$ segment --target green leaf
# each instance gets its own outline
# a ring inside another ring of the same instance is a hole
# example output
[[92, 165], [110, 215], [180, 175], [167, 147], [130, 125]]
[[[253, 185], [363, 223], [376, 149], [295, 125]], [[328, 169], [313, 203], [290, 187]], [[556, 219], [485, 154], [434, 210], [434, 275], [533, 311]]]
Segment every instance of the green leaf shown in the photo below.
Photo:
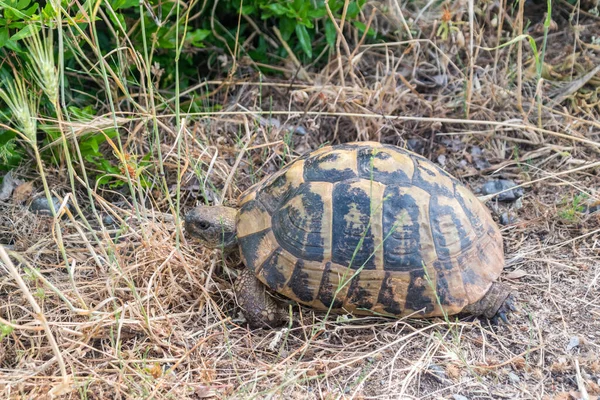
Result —
[[99, 153], [99, 145], [96, 139], [97, 138], [91, 138], [88, 143], [91, 150], [95, 153]]
[[115, 10], [133, 7], [136, 6], [140, 3], [139, 0], [113, 0], [111, 3], [112, 8]]
[[296, 21], [290, 18], [284, 17], [282, 17], [279, 22], [279, 28], [282, 35], [283, 40], [288, 41], [296, 27]]
[[326, 40], [328, 44], [330, 47], [334, 47], [336, 42], [337, 36], [337, 32], [333, 23], [330, 19], [325, 22], [325, 32]]
[[0, 48], [4, 47], [7, 42], [9, 39], [9, 32], [7, 27], [4, 27], [0, 28]]
[[315, 19], [319, 19], [325, 17], [327, 14], [327, 12], [325, 8], [317, 8], [315, 9], [309, 10], [307, 13], [307, 17], [313, 20]]
[[14, 9], [6, 8], [4, 10], [4, 17], [8, 20], [12, 20], [19, 19], [19, 17], [14, 13], [16, 12], [12, 10]]
[[[366, 25], [363, 23], [359, 21], [353, 21], [353, 25], [358, 29], [361, 34], [366, 30]], [[375, 37], [376, 36], [376, 32], [371, 28], [369, 28], [367, 34], [367, 36], [371, 37]]]
[[[290, 10], [279, 3], [273, 3], [275, 4], [270, 4], [265, 7], [261, 7], [264, 9], [269, 10], [274, 14], [272, 15], [282, 16], [287, 15], [291, 11]], [[265, 19], [269, 17], [269, 15], [264, 14], [262, 18], [263, 19]]]
[[176, 48], [177, 40], [175, 28], [171, 30], [164, 31], [164, 35], [160, 36], [158, 40], [158, 47], [164, 49], [172, 49]]
[[[26, 10], [23, 11], [26, 16], [31, 17], [32, 17], [39, 7], [39, 5], [38, 3], [34, 3], [33, 5]], [[40, 17], [36, 15], [36, 16], [33, 17], [33, 19], [37, 19]]]
[[39, 26], [35, 25], [27, 25], [26, 27], [22, 29], [11, 37], [10, 39], [16, 41], [32, 36], [35, 32], [39, 32], [40, 28]]
[[253, 5], [243, 5], [241, 9], [242, 15], [249, 15], [253, 14], [256, 10], [256, 7]]
[[312, 45], [310, 37], [308, 32], [305, 26], [297, 24], [295, 28], [295, 31], [298, 38], [301, 46], [304, 51], [308, 56], [310, 58], [312, 58]]
[[14, 41], [9, 39], [5, 44], [5, 47], [17, 53], [20, 53], [24, 50], [19, 45], [18, 43]]
[[68, 109], [71, 114], [79, 120], [89, 121], [94, 118], [95, 114], [95, 111], [92, 105], [88, 105], [83, 108], [81, 108], [74, 106], [69, 106]]
[[346, 15], [348, 19], [353, 19], [357, 17], [360, 11], [360, 9], [356, 3], [357, 2], [351, 1], [348, 6]]
[[[333, 14], [337, 16], [339, 13], [344, 4], [344, 0], [329, 0], [329, 6]], [[325, 9], [324, 2], [320, 1], [316, 7]]]
[[9, 335], [13, 332], [14, 328], [10, 326], [2, 324], [0, 324], [0, 340], [5, 339], [3, 338]]
[[187, 34], [186, 41], [187, 41], [192, 45], [196, 47], [204, 47], [204, 43], [203, 42], [206, 38], [210, 36], [212, 32], [211, 30], [203, 29], [197, 29], [192, 31], [191, 31]]
[[42, 10], [42, 14], [44, 18], [49, 19], [56, 17], [56, 11], [52, 5], [52, 3], [48, 1]]
[[15, 9], [22, 10], [25, 8], [30, 4], [30, 0], [20, 0], [16, 5]]

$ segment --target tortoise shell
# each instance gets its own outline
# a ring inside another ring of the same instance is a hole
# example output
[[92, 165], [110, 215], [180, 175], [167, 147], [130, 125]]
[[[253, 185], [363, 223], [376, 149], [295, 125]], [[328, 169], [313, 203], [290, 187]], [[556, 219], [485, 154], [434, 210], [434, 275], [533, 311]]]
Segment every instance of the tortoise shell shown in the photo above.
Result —
[[321, 148], [298, 159], [242, 194], [239, 199], [240, 210], [237, 217], [237, 233], [242, 257], [247, 267], [269, 288], [302, 304], [316, 308], [351, 312], [357, 314], [408, 315], [428, 317], [454, 314], [483, 297], [502, 271], [504, 263], [502, 237], [489, 212], [465, 186], [425, 158], [395, 146], [371, 142], [361, 142]]

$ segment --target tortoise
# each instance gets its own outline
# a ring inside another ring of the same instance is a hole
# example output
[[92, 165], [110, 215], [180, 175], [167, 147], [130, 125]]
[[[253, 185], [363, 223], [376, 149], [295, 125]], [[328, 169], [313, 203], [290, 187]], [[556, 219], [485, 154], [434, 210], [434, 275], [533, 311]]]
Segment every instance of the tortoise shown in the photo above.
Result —
[[510, 289], [497, 281], [504, 265], [502, 235], [488, 210], [466, 186], [425, 158], [396, 146], [372, 142], [356, 142], [322, 147], [299, 158], [244, 192], [238, 199], [238, 209], [222, 206], [199, 206], [188, 212], [185, 218], [186, 233], [201, 240], [205, 246], [231, 252], [238, 250], [245, 265], [234, 284], [234, 292], [250, 327], [277, 326], [284, 321], [284, 313], [269, 291], [276, 292], [299, 303], [316, 309], [364, 315], [427, 317], [446, 316], [462, 313], [506, 321], [507, 311], [514, 310]]

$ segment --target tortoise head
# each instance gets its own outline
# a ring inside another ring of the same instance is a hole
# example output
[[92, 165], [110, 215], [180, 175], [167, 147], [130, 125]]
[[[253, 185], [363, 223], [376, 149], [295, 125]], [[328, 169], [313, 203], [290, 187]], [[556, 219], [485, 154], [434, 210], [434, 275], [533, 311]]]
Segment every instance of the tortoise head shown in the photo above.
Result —
[[222, 248], [224, 251], [229, 252], [236, 249], [237, 245], [236, 218], [238, 210], [234, 208], [222, 206], [198, 206], [187, 213], [185, 217], [185, 229], [187, 234], [200, 240], [207, 248]]

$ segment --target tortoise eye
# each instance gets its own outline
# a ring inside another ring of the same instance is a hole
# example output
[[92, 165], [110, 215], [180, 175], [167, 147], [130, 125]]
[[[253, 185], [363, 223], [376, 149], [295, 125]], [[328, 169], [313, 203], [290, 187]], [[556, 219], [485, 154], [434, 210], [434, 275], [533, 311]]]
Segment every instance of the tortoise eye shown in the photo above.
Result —
[[205, 230], [209, 228], [210, 227], [210, 223], [206, 221], [201, 221], [198, 223], [198, 227], [203, 230]]

